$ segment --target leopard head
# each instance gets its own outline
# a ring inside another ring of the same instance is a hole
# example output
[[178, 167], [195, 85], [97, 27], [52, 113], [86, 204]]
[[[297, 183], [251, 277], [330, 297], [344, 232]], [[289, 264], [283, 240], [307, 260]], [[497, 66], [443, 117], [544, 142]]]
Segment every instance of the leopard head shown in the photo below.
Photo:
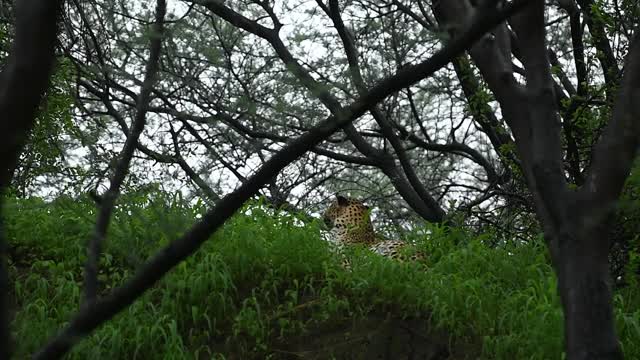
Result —
[[340, 195], [336, 195], [336, 199], [323, 214], [323, 220], [337, 241], [344, 244], [352, 243], [373, 244], [376, 240], [375, 235], [371, 221], [369, 208], [360, 201], [344, 197]]

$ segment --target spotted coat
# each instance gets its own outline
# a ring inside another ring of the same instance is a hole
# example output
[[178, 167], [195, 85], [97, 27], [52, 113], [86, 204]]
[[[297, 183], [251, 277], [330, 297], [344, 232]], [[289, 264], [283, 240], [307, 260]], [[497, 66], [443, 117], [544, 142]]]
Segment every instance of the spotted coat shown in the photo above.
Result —
[[[369, 245], [369, 249], [373, 252], [383, 256], [395, 259], [404, 260], [401, 249], [408, 244], [398, 240], [387, 240], [380, 238], [375, 232], [370, 217], [370, 209], [359, 200], [352, 199], [337, 195], [335, 200], [323, 214], [323, 220], [331, 232], [331, 241], [339, 247], [351, 244], [360, 244]], [[423, 256], [417, 254], [410, 257], [413, 261]]]

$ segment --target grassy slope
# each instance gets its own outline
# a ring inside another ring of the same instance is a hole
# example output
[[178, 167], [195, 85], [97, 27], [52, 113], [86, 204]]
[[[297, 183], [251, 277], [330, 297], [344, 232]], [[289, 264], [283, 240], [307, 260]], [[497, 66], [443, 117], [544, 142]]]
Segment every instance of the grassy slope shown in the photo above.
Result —
[[[470, 239], [461, 233], [444, 234], [439, 228], [430, 228], [431, 237], [415, 236], [417, 247], [430, 254], [426, 264], [405, 266], [379, 258], [360, 249], [351, 249], [353, 272], [346, 272], [339, 267], [340, 260], [330, 252], [315, 223], [296, 227], [293, 216], [274, 217], [253, 206], [250, 215], [236, 216], [193, 257], [179, 266], [140, 300], [78, 345], [69, 359], [189, 359], [218, 357], [249, 358], [281, 357], [275, 348], [311, 328], [361, 318], [372, 312], [431, 319], [432, 325], [445, 329], [458, 344], [479, 344], [483, 359], [551, 359], [561, 357], [562, 317], [555, 288], [556, 282], [541, 245], [530, 245], [504, 249], [487, 249], [479, 239]], [[17, 343], [17, 358], [26, 358], [62, 325], [77, 308], [81, 292], [80, 283], [85, 244], [95, 216], [92, 203], [60, 199], [49, 205], [35, 199], [8, 202], [6, 212], [7, 234], [12, 245], [12, 279], [14, 283], [17, 312], [13, 326]], [[156, 193], [152, 198], [131, 196], [121, 201], [128, 204], [118, 209], [110, 233], [101, 277], [107, 288], [121, 284], [152, 251], [179, 235], [202, 210], [184, 205], [181, 199]], [[637, 284], [633, 284], [615, 295], [619, 334], [627, 358], [640, 358], [640, 292]]]

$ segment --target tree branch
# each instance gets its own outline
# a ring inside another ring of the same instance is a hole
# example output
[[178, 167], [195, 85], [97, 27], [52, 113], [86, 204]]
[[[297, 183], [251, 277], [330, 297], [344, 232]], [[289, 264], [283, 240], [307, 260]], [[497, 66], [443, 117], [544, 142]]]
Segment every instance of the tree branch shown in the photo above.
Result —
[[147, 109], [153, 84], [158, 70], [163, 30], [163, 23], [166, 10], [166, 0], [158, 0], [156, 8], [156, 15], [151, 36], [150, 53], [146, 68], [145, 78], [137, 100], [136, 115], [122, 150], [107, 192], [103, 195], [100, 210], [88, 248], [88, 257], [85, 267], [85, 302], [90, 303], [95, 300], [98, 290], [98, 269], [102, 243], [105, 237], [117, 196], [128, 172], [130, 161], [137, 146], [138, 139], [145, 126]]
[[608, 101], [613, 102], [615, 97], [614, 88], [610, 85], [618, 83], [619, 69], [609, 41], [606, 36], [605, 28], [603, 22], [595, 12], [593, 0], [577, 0], [584, 14], [585, 22], [589, 28], [589, 31], [594, 41], [594, 45], [597, 47], [596, 56], [601, 64], [603, 75], [605, 79], [605, 83], [609, 85], [606, 90]]
[[547, 209], [556, 215], [561, 214], [562, 203], [568, 194], [561, 155], [562, 151], [560, 132], [560, 123], [558, 118], [552, 79], [547, 54], [544, 23], [544, 0], [535, 0], [526, 10], [512, 18], [511, 23], [521, 43], [528, 45], [520, 47], [523, 63], [527, 77], [527, 115], [518, 119], [522, 121], [526, 119], [530, 138], [530, 146], [521, 150], [529, 159], [525, 165], [530, 168], [535, 182], [532, 190], [540, 192]]
[[[63, 1], [47, 0], [22, 0], [16, 4], [15, 36], [10, 53], [0, 77], [0, 132], [3, 138], [0, 142], [0, 196], [4, 196], [4, 192], [9, 185], [19, 156], [23, 146], [34, 123], [39, 104], [47, 88], [54, 61], [54, 50], [58, 32], [57, 23]], [[2, 215], [0, 218], [0, 358], [9, 359], [12, 352], [8, 293], [9, 287], [6, 260], [7, 247]], [[4, 209], [0, 209], [0, 214]]]
[[[420, 198], [429, 208], [429, 213], [424, 213], [426, 221], [441, 222], [446, 214], [437, 202], [426, 190], [412, 167], [401, 142], [394, 132], [391, 123], [383, 113], [375, 105], [370, 111], [376, 121], [380, 126], [385, 137], [390, 142], [396, 153], [409, 183], [415, 192]], [[361, 73], [360, 67], [358, 63], [357, 50], [353, 39], [346, 29], [340, 14], [339, 4], [337, 0], [329, 0], [329, 12], [327, 15], [331, 18], [336, 29], [342, 41], [348, 61], [350, 74], [353, 82], [360, 95], [366, 93], [367, 88]]]
[[527, 0], [516, 0], [502, 11], [482, 18], [457, 40], [452, 42], [436, 53], [430, 58], [416, 65], [406, 67], [393, 76], [382, 81], [365, 95], [358, 99], [337, 117], [332, 116], [323, 121], [308, 132], [292, 141], [282, 149], [273, 155], [260, 169], [235, 191], [226, 196], [184, 235], [170, 243], [141, 267], [131, 279], [108, 295], [98, 299], [92, 304], [80, 310], [61, 333], [56, 336], [33, 357], [37, 360], [60, 358], [69, 351], [74, 344], [134, 301], [175, 266], [193, 253], [230, 217], [252, 196], [286, 166], [342, 127], [361, 116], [370, 108], [392, 93], [418, 82], [443, 67], [490, 29], [526, 4]]
[[[178, 136], [170, 122], [169, 124], [170, 131], [177, 163], [189, 177], [204, 193], [206, 197], [212, 201], [217, 201], [219, 198], [215, 192], [191, 167], [184, 159], [181, 154], [178, 138]], [[194, 129], [190, 126], [189, 132], [198, 136]], [[200, 143], [205, 144], [204, 139], [199, 138]], [[227, 166], [226, 161], [222, 160], [223, 165]], [[242, 177], [238, 177], [238, 174], [235, 175], [242, 181]], [[205, 145], [209, 150], [210, 146]], [[184, 122], [186, 128], [187, 123]]]
[[605, 217], [611, 211], [621, 191], [638, 149], [640, 134], [640, 33], [636, 33], [631, 43], [622, 80], [614, 107], [612, 118], [595, 147], [592, 165], [586, 181], [581, 191], [594, 204], [605, 204], [598, 207], [605, 207]]

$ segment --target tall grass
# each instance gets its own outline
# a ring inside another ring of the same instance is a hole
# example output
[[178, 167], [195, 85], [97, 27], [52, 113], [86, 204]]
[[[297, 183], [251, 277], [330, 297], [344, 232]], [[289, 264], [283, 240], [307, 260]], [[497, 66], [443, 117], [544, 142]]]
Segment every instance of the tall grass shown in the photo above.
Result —
[[[316, 326], [361, 319], [373, 312], [420, 318], [448, 332], [455, 344], [480, 343], [480, 357], [486, 359], [560, 359], [562, 352], [562, 314], [556, 290], [556, 281], [541, 243], [492, 249], [483, 245], [483, 237], [472, 237], [459, 230], [445, 231], [436, 225], [428, 228], [429, 236], [410, 234], [406, 238], [415, 242], [415, 248], [430, 255], [422, 264], [401, 264], [381, 258], [361, 248], [348, 249], [352, 271], [341, 269], [340, 260], [323, 240], [317, 223], [303, 224], [294, 215], [274, 214], [258, 203], [249, 206], [229, 221], [192, 258], [181, 264], [156, 286], [131, 306], [78, 345], [70, 355], [70, 359], [117, 359], [280, 358], [283, 345]], [[62, 326], [76, 310], [80, 301], [82, 267], [85, 256], [84, 245], [91, 231], [95, 215], [94, 206], [86, 199], [60, 198], [50, 203], [37, 199], [8, 199], [5, 212], [6, 229], [12, 249], [11, 278], [14, 288], [16, 314], [13, 326], [18, 358], [26, 358]], [[115, 213], [102, 263], [101, 279], [105, 292], [124, 281], [157, 249], [186, 230], [204, 210], [200, 205], [189, 205], [178, 196], [161, 193], [125, 195]], [[640, 292], [636, 281], [616, 294], [615, 301], [619, 335], [627, 358], [640, 358]]]

